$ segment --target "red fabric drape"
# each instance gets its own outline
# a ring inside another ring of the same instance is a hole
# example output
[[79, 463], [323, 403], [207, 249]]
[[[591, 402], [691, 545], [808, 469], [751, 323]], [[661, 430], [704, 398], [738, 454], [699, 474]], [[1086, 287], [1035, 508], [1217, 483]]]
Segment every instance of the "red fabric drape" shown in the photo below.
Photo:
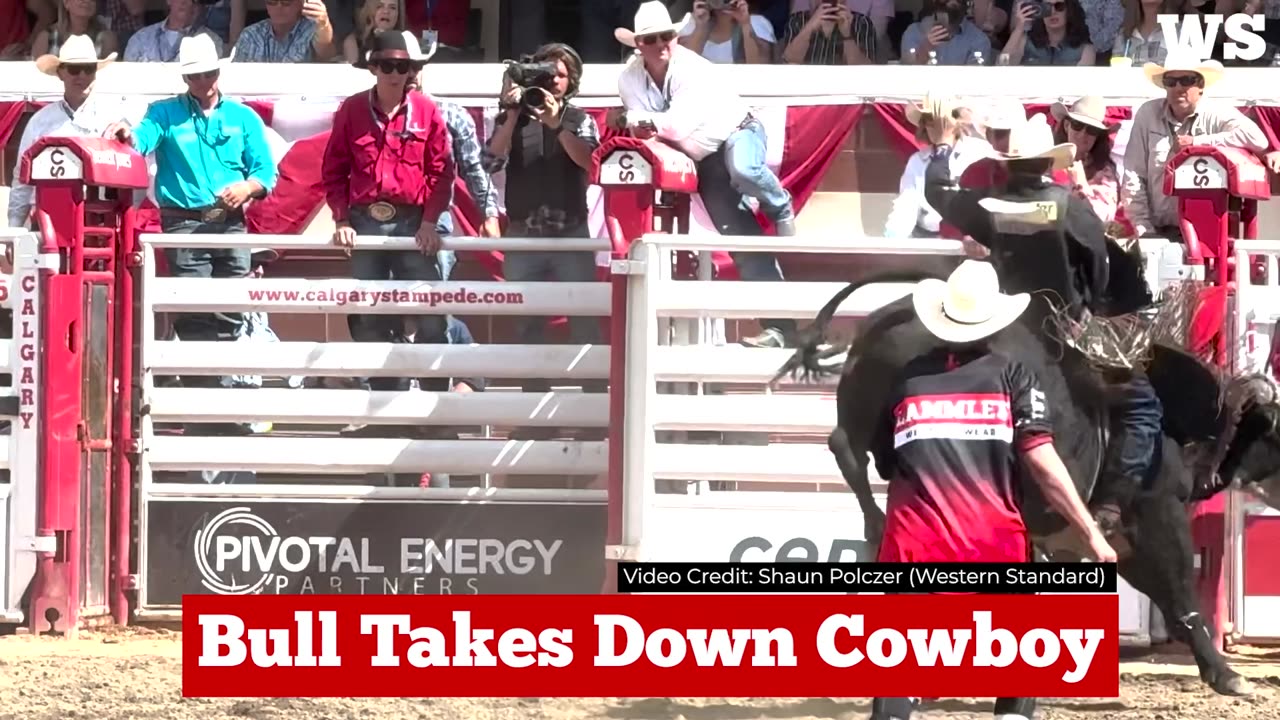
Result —
[[915, 140], [915, 126], [907, 121], [905, 113], [906, 105], [894, 103], [873, 103], [872, 108], [880, 122], [882, 130], [890, 145], [896, 149], [904, 158], [909, 157], [921, 148], [921, 144]]
[[26, 109], [27, 103], [23, 100], [13, 102], [0, 102], [0, 147], [6, 146]]
[[1266, 135], [1270, 144], [1270, 150], [1280, 150], [1280, 107], [1266, 107], [1257, 106], [1245, 109], [1245, 114], [1255, 120]]

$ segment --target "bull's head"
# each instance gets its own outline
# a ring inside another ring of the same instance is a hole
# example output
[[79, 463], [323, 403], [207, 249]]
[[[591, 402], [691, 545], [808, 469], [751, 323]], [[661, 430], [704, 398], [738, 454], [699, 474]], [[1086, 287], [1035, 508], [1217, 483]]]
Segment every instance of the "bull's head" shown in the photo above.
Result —
[[1222, 481], [1257, 495], [1272, 507], [1280, 508], [1280, 388], [1269, 375], [1257, 374], [1238, 377], [1233, 380], [1227, 390], [1227, 405], [1239, 409], [1229, 415], [1234, 421], [1234, 426], [1225, 430], [1232, 434], [1224, 457], [1218, 468]]

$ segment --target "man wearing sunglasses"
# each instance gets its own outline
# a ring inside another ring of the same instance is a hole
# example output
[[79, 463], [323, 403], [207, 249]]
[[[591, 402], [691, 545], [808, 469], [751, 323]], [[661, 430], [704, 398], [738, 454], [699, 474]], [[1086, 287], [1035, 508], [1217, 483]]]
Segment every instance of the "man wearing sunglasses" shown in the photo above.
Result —
[[[265, 197], [277, 181], [277, 171], [262, 119], [247, 105], [225, 97], [219, 89], [220, 71], [225, 61], [220, 59], [213, 39], [207, 34], [198, 34], [181, 40], [176, 65], [188, 89], [185, 94], [152, 103], [136, 129], [121, 123], [111, 133], [143, 155], [155, 153], [156, 172], [154, 186], [163, 232], [171, 234], [237, 234], [246, 232], [244, 212], [249, 201]], [[175, 277], [236, 278], [249, 276], [252, 268], [249, 248], [167, 248], [165, 252], [170, 271]], [[243, 332], [247, 317], [238, 311], [207, 314], [184, 314], [175, 319], [175, 330], [183, 341], [233, 341]], [[190, 387], [231, 386], [231, 378], [184, 376], [183, 384]], [[246, 427], [235, 424], [202, 428], [214, 433], [241, 433]]]
[[145, 108], [140, 105], [136, 107], [119, 100], [108, 100], [92, 92], [98, 71], [115, 61], [114, 52], [103, 59], [98, 58], [92, 39], [82, 35], [73, 35], [62, 44], [57, 55], [45, 55], [35, 60], [37, 69], [62, 81], [64, 92], [61, 100], [44, 106], [31, 117], [21, 137], [16, 157], [9, 199], [8, 225], [14, 227], [26, 227], [34, 204], [34, 188], [20, 181], [19, 168], [23, 154], [40, 138], [48, 136], [62, 137], [71, 136], [101, 137], [115, 122], [140, 117]]
[[[634, 29], [617, 28], [614, 35], [622, 44], [638, 49], [619, 76], [619, 93], [623, 108], [609, 111], [606, 122], [611, 127], [644, 138], [655, 136], [681, 150], [697, 163], [698, 193], [719, 234], [735, 236], [764, 234], [748, 202], [755, 197], [764, 213], [773, 224], [777, 236], [795, 235], [793, 199], [767, 165], [767, 139], [764, 126], [721, 75], [717, 65], [678, 43], [679, 32], [690, 23], [690, 16], [674, 23], [665, 4], [655, 1], [643, 3], [635, 16]], [[773, 254], [751, 252], [731, 254], [743, 281], [783, 281], [781, 270]], [[788, 319], [761, 319], [762, 332], [741, 342], [752, 347], [782, 347], [795, 330], [795, 321]]]
[[[322, 182], [335, 223], [334, 243], [351, 253], [353, 277], [360, 280], [441, 281], [436, 255], [442, 244], [436, 224], [451, 203], [456, 169], [447, 122], [437, 105], [410, 85], [429, 59], [412, 33], [388, 30], [374, 34], [366, 57], [357, 60], [353, 66], [371, 71], [375, 79], [375, 87], [348, 97], [336, 111], [322, 166]], [[447, 344], [445, 315], [398, 316], [381, 314], [352, 316], [348, 325], [356, 342], [401, 342]], [[351, 250], [359, 235], [401, 237], [414, 236], [418, 250]], [[370, 378], [371, 389], [397, 391], [409, 389], [406, 378]], [[422, 379], [422, 390], [445, 392], [450, 389], [446, 378]], [[416, 435], [418, 429], [371, 426], [369, 431]]]
[[1172, 48], [1162, 66], [1148, 61], [1143, 69], [1147, 79], [1166, 92], [1166, 97], [1147, 101], [1135, 111], [1124, 159], [1124, 177], [1121, 189], [1121, 205], [1139, 237], [1151, 235], [1182, 242], [1176, 198], [1163, 193], [1166, 162], [1182, 148], [1194, 145], [1233, 146], [1260, 153], [1269, 150], [1267, 138], [1258, 126], [1230, 104], [1203, 100], [1202, 93], [1222, 77], [1225, 68], [1215, 60], [1203, 61], [1181, 49]]

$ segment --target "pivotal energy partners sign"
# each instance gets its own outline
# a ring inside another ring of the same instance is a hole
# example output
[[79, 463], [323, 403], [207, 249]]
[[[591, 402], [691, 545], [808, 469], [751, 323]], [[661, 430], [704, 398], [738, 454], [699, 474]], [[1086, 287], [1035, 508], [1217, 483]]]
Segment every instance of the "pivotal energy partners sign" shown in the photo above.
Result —
[[602, 586], [606, 512], [603, 504], [459, 504], [402, 502], [220, 501], [182, 499], [147, 502], [146, 606], [177, 606], [183, 594], [495, 594], [598, 593]]

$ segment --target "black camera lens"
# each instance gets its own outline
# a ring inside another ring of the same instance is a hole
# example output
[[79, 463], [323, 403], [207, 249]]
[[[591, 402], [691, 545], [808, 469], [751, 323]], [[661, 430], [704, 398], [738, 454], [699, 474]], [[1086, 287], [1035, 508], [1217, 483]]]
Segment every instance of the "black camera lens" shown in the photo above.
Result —
[[551, 97], [550, 93], [543, 88], [535, 87], [525, 89], [522, 95], [521, 101], [526, 107], [533, 108], [539, 108], [547, 106]]

